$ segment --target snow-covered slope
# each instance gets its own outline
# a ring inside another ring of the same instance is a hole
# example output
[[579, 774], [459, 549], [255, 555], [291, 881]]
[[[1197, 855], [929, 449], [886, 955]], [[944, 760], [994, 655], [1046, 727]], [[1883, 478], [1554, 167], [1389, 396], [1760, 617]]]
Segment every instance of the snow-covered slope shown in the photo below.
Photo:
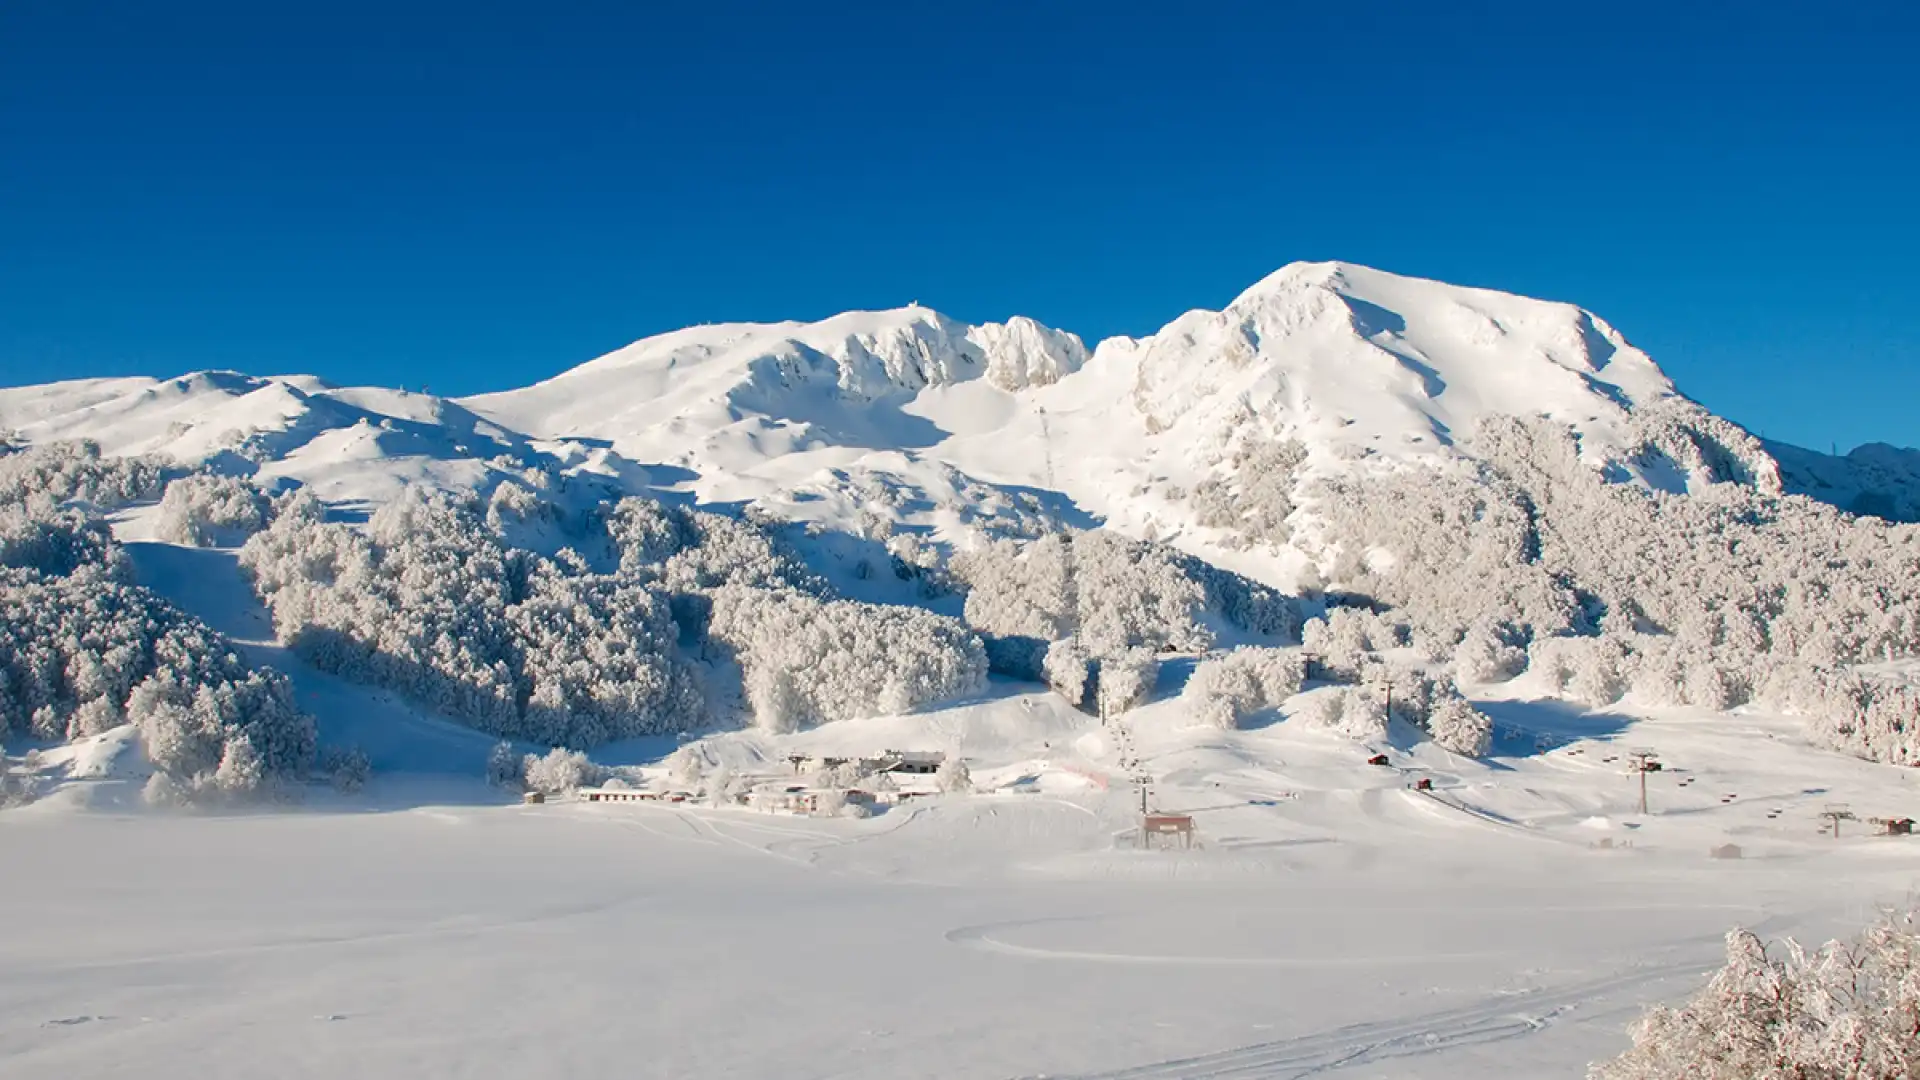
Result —
[[1865, 444], [1844, 455], [1836, 456], [1770, 441], [1766, 448], [1779, 464], [1784, 489], [1834, 505], [1858, 514], [1871, 515], [1904, 522], [1920, 522], [1920, 450], [1894, 447], [1883, 443]]

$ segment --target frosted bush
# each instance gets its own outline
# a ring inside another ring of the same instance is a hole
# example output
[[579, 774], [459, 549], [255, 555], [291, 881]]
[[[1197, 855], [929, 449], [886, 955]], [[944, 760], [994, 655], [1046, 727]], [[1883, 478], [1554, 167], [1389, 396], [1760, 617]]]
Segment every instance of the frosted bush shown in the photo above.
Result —
[[114, 540], [105, 521], [78, 511], [0, 504], [0, 568], [31, 570], [46, 576], [65, 577], [83, 569], [114, 579], [125, 580], [130, 576], [126, 557]]
[[1454, 656], [1455, 676], [1461, 681], [1479, 684], [1505, 681], [1514, 677], [1527, 667], [1528, 652], [1507, 642], [1501, 634], [1487, 624], [1475, 624], [1463, 637]]
[[246, 481], [230, 477], [197, 473], [168, 483], [161, 501], [157, 533], [162, 540], [197, 547], [236, 544], [265, 527], [269, 503], [265, 496]]
[[318, 756], [318, 769], [327, 775], [334, 788], [344, 794], [360, 791], [372, 776], [371, 762], [365, 751], [356, 746], [343, 747], [324, 747]]
[[[275, 777], [304, 775], [315, 753], [313, 721], [293, 705], [290, 685], [280, 672], [248, 666], [228, 640], [143, 588], [118, 581], [99, 564], [87, 564], [64, 575], [0, 567], [0, 737], [18, 735], [53, 741], [91, 736], [129, 721], [139, 726], [150, 762], [186, 788], [219, 786], [232, 793], [255, 790]], [[117, 548], [97, 552], [108, 567], [116, 563]], [[232, 761], [217, 786], [213, 778], [227, 759]]]
[[1633, 1047], [1617, 1059], [1592, 1066], [1590, 1080], [1892, 1080], [1915, 1075], [1920, 1063], [1920, 930], [1911, 911], [1887, 917], [1850, 942], [1832, 942], [1810, 953], [1791, 939], [1770, 947], [1749, 931], [1737, 930], [1727, 935], [1725, 964], [1699, 993], [1681, 1006], [1654, 1006], [1632, 1028]]
[[1851, 664], [1920, 655], [1920, 528], [1847, 515], [1803, 498], [1780, 495], [1771, 465], [1751, 437], [1689, 406], [1649, 409], [1636, 422], [1641, 443], [1631, 456], [1637, 467], [1685, 473], [1691, 493], [1678, 495], [1610, 481], [1583, 460], [1570, 428], [1548, 421], [1491, 416], [1462, 444], [1481, 459], [1424, 467], [1364, 467], [1318, 484], [1315, 504], [1326, 516], [1323, 569], [1338, 587], [1388, 605], [1411, 622], [1416, 642], [1456, 639], [1455, 674], [1468, 683], [1499, 681], [1521, 670], [1529, 643], [1543, 684], [1587, 705], [1601, 707], [1628, 693], [1646, 704], [1684, 703], [1721, 712], [1764, 696], [1778, 707], [1805, 711], [1815, 737], [1869, 755], [1900, 753], [1904, 740], [1857, 741], [1838, 731], [1847, 711], [1818, 704], [1819, 695], [1771, 692], [1762, 684], [1779, 663], [1836, 672]]

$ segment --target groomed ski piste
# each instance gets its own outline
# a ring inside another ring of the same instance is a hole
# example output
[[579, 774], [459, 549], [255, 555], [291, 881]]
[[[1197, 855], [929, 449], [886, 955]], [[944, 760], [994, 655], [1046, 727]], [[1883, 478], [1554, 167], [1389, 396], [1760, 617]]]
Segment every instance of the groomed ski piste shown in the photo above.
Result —
[[[1730, 926], [1814, 940], [1849, 932], [1914, 888], [1920, 840], [1871, 835], [1870, 816], [1913, 816], [1920, 802], [1911, 774], [1812, 748], [1789, 719], [1620, 708], [1594, 714], [1528, 695], [1525, 677], [1474, 695], [1499, 726], [1493, 753], [1475, 762], [1411, 738], [1361, 744], [1285, 722], [1233, 733], [1194, 726], [1176, 694], [1184, 666], [1167, 663], [1154, 702], [1106, 724], [1036, 686], [996, 681], [981, 698], [923, 714], [836, 723], [791, 736], [729, 731], [703, 740], [713, 763], [776, 774], [790, 755], [857, 755], [896, 745], [950, 747], [970, 763], [974, 792], [912, 799], [864, 819], [801, 817], [693, 803], [522, 803], [481, 780], [489, 739], [391, 697], [317, 672], [272, 643], [269, 623], [228, 552], [145, 541], [137, 509], [119, 523], [141, 578], [288, 674], [329, 737], [360, 741], [376, 766], [366, 790], [347, 797], [316, 786], [295, 803], [246, 812], [159, 812], [140, 804], [142, 770], [123, 730], [64, 748], [68, 778], [34, 805], [0, 815], [11, 932], [0, 943], [0, 1059], [29, 1074], [104, 1077], [572, 1076], [1465, 1078], [1570, 1076], [1625, 1047], [1625, 1027], [1649, 1001], [1686, 997], [1717, 964]], [[1196, 846], [1139, 848], [1139, 794], [1120, 744], [1138, 758], [1152, 809], [1193, 816]], [[613, 746], [595, 760], [657, 762], [673, 741]], [[1632, 750], [1658, 753], [1642, 815]], [[1844, 802], [1855, 815], [1834, 839], [1824, 812]]]

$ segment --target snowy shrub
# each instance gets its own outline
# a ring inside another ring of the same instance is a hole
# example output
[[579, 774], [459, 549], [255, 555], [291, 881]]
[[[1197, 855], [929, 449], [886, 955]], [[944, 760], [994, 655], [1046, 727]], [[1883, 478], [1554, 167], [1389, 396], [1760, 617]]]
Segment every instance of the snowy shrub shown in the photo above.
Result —
[[581, 752], [557, 746], [545, 755], [529, 754], [524, 757], [522, 770], [523, 782], [527, 790], [549, 795], [558, 795], [570, 793], [582, 787], [594, 786], [604, 777], [604, 771]]
[[637, 496], [622, 499], [606, 517], [606, 530], [620, 555], [621, 570], [659, 581], [672, 591], [707, 590], [729, 585], [797, 590], [824, 596], [827, 586], [762, 522], [664, 504]]
[[1453, 753], [1476, 758], [1484, 756], [1491, 747], [1493, 728], [1491, 720], [1463, 698], [1452, 696], [1442, 698], [1431, 708], [1426, 726], [1429, 735], [1437, 745]]
[[1590, 1080], [1891, 1080], [1913, 1076], [1920, 1067], [1920, 925], [1911, 911], [1887, 917], [1849, 943], [1832, 942], [1810, 954], [1791, 939], [1771, 948], [1749, 931], [1737, 930], [1727, 936], [1725, 964], [1695, 997], [1678, 1007], [1654, 1006], [1632, 1028], [1633, 1047], [1619, 1058], [1591, 1067]]
[[359, 791], [371, 777], [371, 762], [364, 750], [356, 746], [340, 747], [331, 746], [322, 748], [318, 758], [318, 769], [327, 775], [336, 790], [348, 794]]
[[1422, 670], [1401, 664], [1386, 664], [1375, 671], [1372, 683], [1382, 688], [1387, 695], [1388, 717], [1424, 730], [1428, 725], [1431, 712], [1441, 694], [1455, 693], [1450, 682], [1444, 689]]
[[942, 762], [935, 774], [935, 781], [940, 791], [949, 794], [960, 794], [972, 792], [972, 781], [970, 771], [964, 760], [954, 755], [948, 755]]
[[230, 477], [207, 474], [196, 474], [169, 482], [161, 499], [157, 532], [162, 540], [180, 544], [201, 547], [239, 543], [265, 526], [268, 508], [267, 498], [246, 481]]
[[139, 457], [115, 458], [102, 456], [101, 448], [91, 441], [46, 443], [23, 449], [0, 448], [0, 504], [24, 504], [35, 510], [51, 509], [73, 499], [107, 510], [157, 497], [160, 493], [164, 470], [157, 459]]
[[1070, 636], [1053, 642], [1047, 648], [1043, 665], [1043, 674], [1049, 686], [1075, 707], [1091, 704], [1087, 699], [1087, 690], [1092, 677], [1092, 660], [1076, 638]]
[[254, 536], [241, 551], [241, 561], [273, 613], [278, 637], [325, 671], [388, 687], [491, 733], [553, 745], [590, 746], [614, 739], [702, 727], [706, 708], [677, 645], [680, 634], [666, 592], [637, 574], [592, 575], [582, 567], [507, 546], [481, 521], [475, 504], [412, 488], [374, 514], [364, 535], [344, 525], [325, 522], [310, 498], [285, 500], [270, 527]]
[[1118, 715], [1144, 703], [1150, 695], [1157, 680], [1160, 665], [1156, 654], [1147, 649], [1133, 649], [1121, 655], [1101, 660], [1098, 668], [1097, 691], [1099, 711], [1104, 717]]
[[842, 815], [849, 806], [846, 791], [839, 789], [818, 790], [814, 798], [814, 815], [821, 817], [836, 817]]
[[735, 585], [713, 590], [709, 638], [729, 649], [741, 664], [751, 710], [759, 726], [776, 733], [826, 721], [905, 712], [984, 687], [987, 667], [983, 644], [958, 621], [925, 610], [845, 601], [826, 601], [798, 591], [748, 588]]

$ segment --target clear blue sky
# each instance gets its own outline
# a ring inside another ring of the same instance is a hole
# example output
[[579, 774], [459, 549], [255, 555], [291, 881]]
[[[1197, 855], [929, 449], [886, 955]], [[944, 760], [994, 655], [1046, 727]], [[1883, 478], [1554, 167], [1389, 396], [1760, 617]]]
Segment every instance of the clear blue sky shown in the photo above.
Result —
[[227, 367], [466, 393], [526, 384], [643, 335], [705, 320], [804, 318], [918, 300], [969, 321], [1024, 313], [1089, 337], [1150, 331], [1188, 307], [1217, 307], [1264, 273], [1295, 259], [1335, 259], [1585, 304], [1653, 353], [1688, 393], [1764, 434], [1820, 446], [1877, 440], [1920, 445], [1920, 177], [1920, 18], [1913, 3], [1271, 4], [886, 4], [234, 3], [8, 0], [0, 6], [0, 382]]

